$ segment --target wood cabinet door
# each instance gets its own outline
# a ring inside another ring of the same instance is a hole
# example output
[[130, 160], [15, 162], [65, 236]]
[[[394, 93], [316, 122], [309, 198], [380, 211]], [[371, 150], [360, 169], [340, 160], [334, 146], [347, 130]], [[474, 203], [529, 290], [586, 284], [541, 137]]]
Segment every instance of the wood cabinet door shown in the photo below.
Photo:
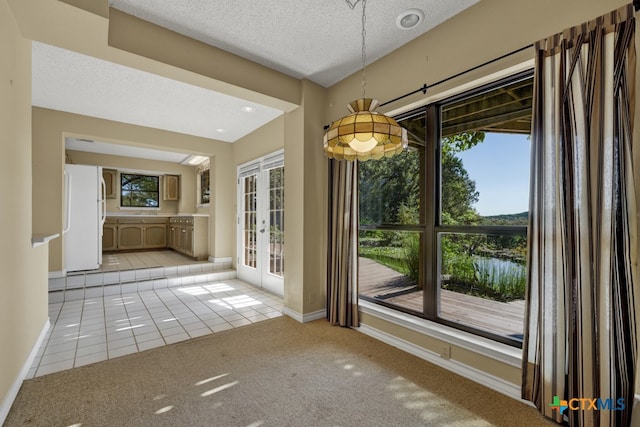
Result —
[[103, 169], [102, 172], [105, 183], [105, 197], [108, 199], [113, 199], [117, 198], [117, 170], [111, 169]]
[[175, 231], [175, 225], [173, 224], [168, 224], [166, 233], [167, 237], [167, 247], [174, 249], [174, 243], [175, 235], [174, 237]]
[[117, 241], [118, 241], [117, 236], [117, 224], [104, 224], [103, 230], [102, 243], [102, 251], [110, 251], [117, 250], [118, 246]]
[[190, 256], [194, 256], [193, 242], [194, 228], [191, 226], [184, 226], [182, 232], [181, 251], [186, 254]]
[[144, 231], [144, 248], [161, 248], [166, 247], [166, 224], [146, 224], [143, 229]]
[[143, 230], [143, 224], [120, 224], [118, 228], [118, 247], [120, 250], [127, 249], [141, 249], [144, 247]]
[[163, 200], [168, 201], [175, 201], [179, 200], [179, 175], [164, 175], [163, 180]]

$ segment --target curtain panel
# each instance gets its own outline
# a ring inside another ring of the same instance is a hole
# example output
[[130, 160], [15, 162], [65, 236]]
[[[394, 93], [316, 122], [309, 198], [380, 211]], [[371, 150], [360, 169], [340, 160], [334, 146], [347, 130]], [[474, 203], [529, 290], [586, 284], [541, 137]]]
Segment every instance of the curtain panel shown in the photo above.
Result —
[[[532, 168], [528, 258], [529, 271], [523, 352], [523, 398], [532, 401], [545, 416], [572, 426], [630, 426], [637, 365], [636, 303], [633, 288], [638, 286], [637, 189], [634, 184], [634, 160], [633, 127], [635, 88], [635, 23], [633, 6], [629, 5], [592, 21], [535, 43], [536, 54], [532, 143]], [[598, 399], [595, 410], [589, 399]]]
[[341, 161], [330, 159], [329, 164], [329, 227], [327, 265], [327, 316], [331, 324], [346, 327], [359, 327], [358, 312], [358, 236], [359, 216], [358, 183], [358, 164], [354, 161]]

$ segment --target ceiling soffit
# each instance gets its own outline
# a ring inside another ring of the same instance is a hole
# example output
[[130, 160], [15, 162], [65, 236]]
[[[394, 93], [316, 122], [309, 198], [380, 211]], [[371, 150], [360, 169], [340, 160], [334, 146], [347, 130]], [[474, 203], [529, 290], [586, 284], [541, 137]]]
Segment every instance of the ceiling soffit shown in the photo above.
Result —
[[300, 104], [300, 89], [299, 80], [228, 52], [138, 18], [110, 7], [108, 42], [110, 46], [209, 77], [233, 86], [260, 93], [273, 99], [270, 106], [289, 112]]

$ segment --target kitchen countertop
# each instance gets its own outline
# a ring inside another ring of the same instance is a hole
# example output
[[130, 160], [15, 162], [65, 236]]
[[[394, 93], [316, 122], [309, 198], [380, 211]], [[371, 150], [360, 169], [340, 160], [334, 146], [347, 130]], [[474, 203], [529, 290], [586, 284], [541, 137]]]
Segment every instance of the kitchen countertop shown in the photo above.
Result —
[[107, 212], [105, 217], [126, 217], [130, 218], [132, 217], [151, 218], [158, 217], [162, 218], [163, 217], [167, 218], [172, 217], [208, 217], [210, 214], [192, 213], [177, 213], [173, 214], [167, 213], [131, 213], [111, 212]]

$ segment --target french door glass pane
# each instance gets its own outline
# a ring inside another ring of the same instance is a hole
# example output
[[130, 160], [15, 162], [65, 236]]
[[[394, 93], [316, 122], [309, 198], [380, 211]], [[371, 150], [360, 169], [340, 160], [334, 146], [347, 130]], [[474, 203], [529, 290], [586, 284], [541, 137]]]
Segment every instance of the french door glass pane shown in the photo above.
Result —
[[249, 267], [256, 268], [257, 262], [256, 253], [257, 249], [256, 245], [257, 241], [257, 220], [256, 211], [257, 207], [256, 202], [256, 187], [257, 175], [252, 175], [243, 178], [244, 182], [244, 193], [243, 197], [244, 201], [243, 211], [244, 221], [243, 228], [244, 226], [243, 253], [244, 255], [243, 264]]
[[274, 168], [269, 170], [269, 182], [270, 186], [269, 191], [269, 244], [268, 248], [269, 254], [269, 273], [282, 277], [284, 274], [284, 167]]

